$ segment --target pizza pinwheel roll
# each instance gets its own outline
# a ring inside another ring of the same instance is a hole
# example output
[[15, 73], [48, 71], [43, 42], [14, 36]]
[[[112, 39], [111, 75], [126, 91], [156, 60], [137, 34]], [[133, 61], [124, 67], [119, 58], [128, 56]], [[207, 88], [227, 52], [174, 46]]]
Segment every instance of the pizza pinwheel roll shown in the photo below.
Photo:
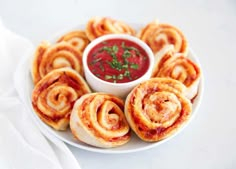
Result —
[[161, 49], [167, 45], [174, 45], [174, 48], [175, 52], [186, 54], [187, 54], [188, 50], [188, 44], [186, 39], [183, 33], [177, 28], [171, 25], [167, 24], [159, 23], [158, 21], [154, 21], [148, 24], [139, 32], [138, 37], [142, 40], [147, 43], [154, 53], [154, 54], [158, 53]]
[[192, 105], [189, 99], [184, 96], [185, 86], [179, 81], [167, 78], [153, 78], [146, 81], [135, 87], [130, 93], [126, 99], [125, 106], [125, 114], [128, 122], [133, 131], [143, 140], [149, 142], [155, 142], [166, 138], [170, 136], [180, 129], [190, 118], [192, 109]]
[[82, 61], [82, 54], [74, 47], [68, 43], [66, 42], [62, 42], [52, 45], [46, 42], [42, 42], [38, 47], [36, 50], [33, 60], [32, 68], [31, 71], [33, 79], [34, 84], [35, 84], [47, 74], [53, 70], [56, 69], [65, 67], [69, 67], [75, 70], [82, 75], [83, 75]]
[[83, 53], [84, 50], [89, 43], [90, 42], [86, 34], [85, 35], [85, 31], [79, 30], [74, 30], [76, 31], [72, 31], [67, 33], [61, 37], [59, 38], [58, 42], [60, 42], [64, 41], [69, 43], [73, 46], [77, 48], [79, 52]]
[[199, 66], [187, 57], [186, 58], [183, 54], [179, 54], [175, 53], [171, 50], [170, 50], [160, 57], [156, 63], [153, 70], [152, 77], [166, 77], [174, 79], [179, 81], [183, 83], [186, 87], [187, 88], [186, 93], [187, 98], [192, 99], [196, 96], [198, 91], [198, 87], [200, 83], [201, 74], [201, 70]]
[[116, 20], [111, 18], [105, 17], [94, 17], [89, 20], [86, 27], [86, 33], [88, 37], [91, 41], [97, 38], [98, 37], [108, 34], [126, 34], [135, 35], [135, 31], [132, 27], [125, 23], [121, 21]]
[[131, 135], [129, 126], [127, 122], [123, 111], [124, 107], [124, 102], [119, 98], [115, 96], [107, 94], [101, 93], [93, 93], [91, 94], [87, 94], [83, 96], [78, 100], [76, 102], [72, 111], [70, 119], [70, 127], [73, 134], [77, 139], [87, 144], [98, 147], [105, 148], [117, 147], [126, 143], [130, 140], [130, 135]]
[[82, 77], [75, 71], [69, 68], [61, 68], [52, 71], [42, 78], [36, 85], [33, 90], [32, 95], [32, 104], [35, 111], [42, 121], [57, 130], [64, 130], [68, 127], [71, 111], [73, 107], [75, 101], [83, 95], [91, 92], [88, 86]]

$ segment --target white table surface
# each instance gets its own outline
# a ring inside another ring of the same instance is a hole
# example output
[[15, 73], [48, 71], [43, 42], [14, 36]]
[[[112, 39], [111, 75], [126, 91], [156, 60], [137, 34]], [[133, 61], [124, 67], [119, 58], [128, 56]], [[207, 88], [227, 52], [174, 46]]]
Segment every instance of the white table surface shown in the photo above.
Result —
[[205, 78], [205, 92], [201, 106], [197, 114], [191, 123], [178, 135], [169, 141], [155, 148], [136, 153], [115, 155], [95, 153], [82, 150], [69, 146], [71, 150], [78, 160], [83, 169], [94, 169], [103, 168], [116, 169], [120, 168], [151, 169], [201, 169], [231, 169], [236, 168], [236, 111], [234, 107], [236, 100], [234, 96], [236, 91], [236, 0], [200, 0], [195, 2], [187, 0], [162, 1], [154, 0], [102, 0], [96, 1], [86, 0], [82, 1], [78, 0], [42, 0], [38, 1], [28, 0], [22, 0], [18, 1], [10, 0], [0, 0], [0, 16], [8, 28], [29, 39], [36, 45], [42, 40], [50, 38], [51, 35], [60, 30], [70, 28], [74, 25], [84, 23], [92, 16], [110, 16], [127, 22], [142, 23], [147, 23], [155, 19], [172, 24], [178, 27], [185, 33], [190, 45], [197, 55], [201, 62]]

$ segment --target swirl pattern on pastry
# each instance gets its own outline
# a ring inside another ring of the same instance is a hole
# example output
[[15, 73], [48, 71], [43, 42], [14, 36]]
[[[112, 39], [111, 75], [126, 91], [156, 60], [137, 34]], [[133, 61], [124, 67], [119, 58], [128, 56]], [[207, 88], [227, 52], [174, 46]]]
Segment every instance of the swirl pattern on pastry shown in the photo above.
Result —
[[82, 61], [82, 54], [76, 50], [76, 48], [66, 42], [61, 42], [54, 45], [50, 46], [50, 44], [46, 42], [42, 42], [38, 47], [36, 50], [32, 66], [32, 71], [31, 71], [33, 79], [34, 84], [35, 84], [47, 74], [53, 70], [56, 69], [64, 67], [69, 67], [75, 70], [82, 75], [83, 75]]
[[177, 28], [171, 25], [167, 24], [163, 24], [156, 21], [154, 21], [148, 24], [139, 32], [138, 37], [142, 40], [147, 43], [154, 53], [155, 54], [161, 50], [164, 46], [172, 44], [173, 45], [174, 45], [175, 52], [186, 54], [187, 54], [188, 48], [188, 44], [186, 39], [183, 33]]
[[33, 90], [32, 95], [32, 104], [35, 111], [38, 116], [47, 124], [57, 130], [65, 130], [69, 123], [70, 114], [73, 107], [75, 101], [83, 95], [91, 92], [88, 86], [82, 77], [75, 71], [69, 68], [61, 68], [52, 71], [45, 76], [38, 82]]
[[120, 34], [118, 33], [134, 35], [135, 34], [135, 30], [132, 27], [125, 23], [121, 21], [116, 20], [111, 18], [105, 17], [94, 17], [89, 20], [86, 27], [86, 33], [88, 37], [91, 41], [100, 36], [108, 34]]
[[186, 123], [190, 117], [192, 109], [192, 105], [190, 101], [183, 94], [186, 88], [182, 83], [176, 80], [167, 78], [153, 78], [144, 82], [137, 86], [131, 91], [126, 100], [125, 105], [125, 114], [130, 126], [137, 135], [143, 140], [149, 142], [153, 142], [161, 140], [166, 138], [172, 135]]
[[126, 120], [123, 112], [124, 106], [124, 102], [119, 98], [112, 95], [101, 93], [93, 93], [91, 94], [87, 94], [83, 96], [78, 100], [76, 102], [72, 111], [70, 122], [70, 127], [73, 134], [77, 139], [85, 143], [98, 147], [105, 148], [116, 147], [122, 145], [126, 143], [130, 140], [130, 135], [131, 135], [129, 126]]
[[200, 67], [195, 63], [188, 58], [184, 56], [181, 54], [176, 54], [172, 51], [169, 51], [162, 56], [161, 56], [154, 67], [152, 75], [152, 77], [166, 77], [171, 78], [177, 80], [181, 82], [187, 87], [186, 94], [187, 98], [192, 99], [197, 95], [199, 83], [200, 83], [201, 71]]
[[85, 31], [79, 30], [74, 30], [76, 31], [72, 31], [67, 33], [66, 34], [59, 38], [58, 42], [60, 42], [65, 41], [69, 43], [73, 46], [77, 48], [79, 52], [83, 53], [83, 52], [85, 48], [89, 43], [90, 42], [88, 38], [85, 33]]

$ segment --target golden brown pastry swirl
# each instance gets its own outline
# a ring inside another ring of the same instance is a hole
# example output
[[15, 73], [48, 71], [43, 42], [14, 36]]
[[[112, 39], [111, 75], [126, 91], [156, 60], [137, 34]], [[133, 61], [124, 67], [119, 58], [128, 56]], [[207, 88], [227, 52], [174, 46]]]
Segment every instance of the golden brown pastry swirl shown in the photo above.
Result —
[[84, 50], [89, 43], [90, 42], [88, 38], [85, 33], [85, 31], [81, 30], [74, 30], [76, 31], [72, 31], [67, 33], [61, 37], [59, 38], [58, 42], [60, 42], [64, 41], [69, 43], [73, 46], [77, 48], [79, 52], [83, 53]]
[[163, 55], [159, 58], [155, 66], [154, 67], [152, 77], [166, 77], [174, 79], [179, 81], [183, 83], [186, 87], [187, 88], [186, 93], [187, 98], [192, 99], [197, 95], [199, 83], [200, 83], [201, 74], [201, 70], [199, 66], [187, 57], [186, 57], [182, 54], [175, 54], [173, 50], [169, 50], [171, 51], [168, 51]]
[[166, 138], [172, 135], [186, 123], [191, 116], [192, 106], [191, 102], [184, 96], [185, 86], [178, 81], [172, 79], [166, 78], [153, 78], [149, 80], [142, 83], [133, 89], [128, 96], [125, 103], [125, 114], [128, 122], [133, 130], [141, 139], [145, 141], [152, 142], [158, 141]]
[[65, 130], [69, 123], [70, 114], [73, 107], [75, 101], [83, 95], [91, 92], [89, 88], [82, 77], [78, 73], [73, 70], [69, 68], [61, 68], [52, 71], [49, 73], [38, 82], [33, 90], [32, 95], [32, 104], [35, 111], [40, 118], [46, 123], [50, 126], [57, 130]]
[[128, 34], [133, 35], [135, 34], [135, 30], [132, 27], [125, 23], [121, 21], [116, 20], [111, 18], [105, 17], [94, 17], [89, 20], [86, 27], [86, 33], [88, 37], [91, 41], [100, 36], [108, 34]]
[[46, 42], [42, 42], [38, 47], [36, 50], [32, 66], [32, 75], [34, 83], [35, 84], [42, 78], [52, 70], [64, 67], [69, 67], [75, 70], [82, 75], [83, 75], [82, 61], [82, 54], [74, 47], [68, 43], [66, 42], [62, 42], [52, 45]]
[[186, 39], [183, 33], [177, 28], [171, 25], [167, 24], [160, 23], [156, 21], [154, 21], [148, 24], [139, 32], [138, 37], [142, 40], [147, 43], [154, 53], [155, 54], [157, 53], [167, 45], [174, 45], [174, 51], [180, 53], [187, 54], [188, 50], [188, 44]]
[[74, 136], [79, 140], [90, 145], [103, 148], [116, 147], [124, 144], [128, 142], [130, 138], [130, 129], [123, 112], [124, 106], [124, 101], [112, 95], [100, 93], [93, 93], [82, 96], [75, 104], [71, 116], [70, 120], [70, 124], [71, 130]]

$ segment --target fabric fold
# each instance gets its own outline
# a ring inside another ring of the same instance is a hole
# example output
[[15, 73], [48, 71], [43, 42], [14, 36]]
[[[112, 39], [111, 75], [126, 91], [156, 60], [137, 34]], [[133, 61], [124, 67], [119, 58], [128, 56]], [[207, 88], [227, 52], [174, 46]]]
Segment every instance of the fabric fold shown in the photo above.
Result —
[[34, 168], [53, 169], [81, 169], [77, 161], [65, 143], [44, 131], [37, 125], [32, 117], [30, 110], [24, 99], [25, 92], [22, 87], [25, 75], [22, 71], [23, 62], [34, 48], [31, 42], [26, 39], [21, 37], [5, 28], [2, 23], [0, 17], [0, 57], [1, 61], [0, 66], [0, 76], [2, 80], [0, 84], [0, 135], [0, 168], [9, 169], [13, 168], [16, 169], [30, 169]]

